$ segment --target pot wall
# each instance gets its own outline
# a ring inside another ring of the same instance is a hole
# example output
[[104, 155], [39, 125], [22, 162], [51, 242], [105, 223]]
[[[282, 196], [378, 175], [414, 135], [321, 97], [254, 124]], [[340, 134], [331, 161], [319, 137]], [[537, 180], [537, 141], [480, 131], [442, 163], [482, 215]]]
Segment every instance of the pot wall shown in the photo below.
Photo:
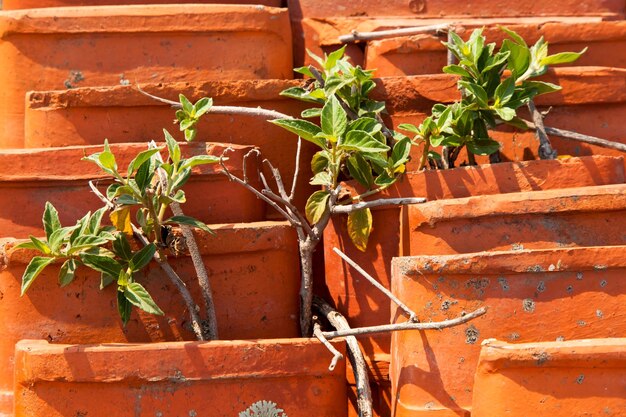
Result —
[[[187, 309], [178, 293], [157, 265], [152, 264], [138, 275], [137, 280], [142, 283], [166, 315], [156, 316], [134, 310], [125, 330], [119, 318], [113, 285], [100, 290], [100, 274], [85, 268], [78, 269], [74, 283], [62, 288], [57, 286], [57, 277], [60, 264], [52, 265], [38, 277], [24, 297], [20, 297], [21, 277], [34, 252], [11, 249], [18, 241], [4, 239], [3, 264], [0, 273], [0, 315], [5, 318], [0, 326], [3, 337], [0, 343], [0, 358], [5, 365], [0, 371], [0, 389], [10, 390], [12, 383], [14, 343], [22, 339], [44, 339], [56, 343], [153, 342], [195, 339], [190, 329]], [[299, 335], [298, 316], [299, 266], [297, 242], [294, 230], [285, 222], [262, 222], [231, 225], [210, 225], [216, 234], [196, 233], [198, 243], [210, 280], [215, 301], [219, 332], [222, 339], [241, 339], [295, 337]], [[200, 300], [200, 293], [195, 280], [195, 272], [188, 256], [171, 257], [172, 266], [187, 284], [195, 300]]]
[[[7, 10], [55, 7], [88, 7], [108, 5], [125, 5], [126, 3], [121, 0], [3, 0], [2, 9]], [[214, 4], [212, 3], [227, 4], [257, 4], [274, 7], [281, 7], [281, 0], [220, 0], [218, 1], [206, 0], [202, 3]], [[154, 0], [144, 1], [132, 0], [131, 4], [157, 4], [161, 3], [166, 4], [171, 3], [171, 0]], [[184, 0], [176, 2], [177, 4], [194, 3], [201, 3], [196, 0]]]
[[[474, 195], [487, 195], [599, 185], [624, 183], [624, 170], [622, 158], [595, 156], [562, 160], [507, 163], [460, 168], [450, 170], [407, 173], [403, 179], [374, 199], [386, 197], [426, 197], [430, 200], [441, 200], [467, 197]], [[347, 318], [353, 327], [389, 323], [389, 300], [356, 272], [350, 268], [332, 251], [333, 247], [338, 247], [365, 270], [387, 288], [391, 286], [391, 260], [394, 256], [407, 255], [408, 237], [401, 225], [400, 208], [373, 209], [373, 229], [366, 252], [361, 252], [354, 247], [347, 232], [346, 216], [333, 216], [324, 233], [325, 268], [326, 284], [330, 297], [337, 308]], [[385, 336], [360, 339], [367, 355], [371, 356], [379, 352], [389, 353], [389, 337]], [[408, 219], [402, 219], [405, 225]], [[351, 191], [355, 188], [348, 186]]]
[[[321, 417], [346, 417], [346, 390], [343, 381], [345, 362], [341, 360], [334, 371], [328, 371], [328, 363], [332, 357], [326, 348], [315, 339], [279, 339], [272, 340], [201, 342], [176, 342], [151, 344], [101, 345], [54, 345], [43, 341], [31, 340], [20, 342], [17, 347], [16, 398], [15, 416], [44, 417], [83, 415], [106, 417], [120, 414], [121, 409], [124, 415], [200, 416], [233, 417], [259, 400], [273, 401], [290, 417], [309, 416], [313, 413]], [[346, 352], [343, 343], [333, 343], [339, 350]]]
[[472, 416], [479, 417], [506, 415], [531, 415], [539, 417], [579, 417], [587, 415], [619, 416], [626, 408], [626, 382], [624, 375], [626, 364], [626, 339], [614, 338], [519, 344], [512, 344], [495, 340], [485, 341], [481, 350], [475, 382]]
[[104, 6], [96, 8], [71, 8], [35, 9], [5, 12], [0, 17], [0, 63], [0, 81], [4, 87], [0, 95], [0, 111], [4, 116], [4, 129], [0, 136], [0, 148], [23, 147], [24, 97], [26, 91], [71, 88], [81, 86], [97, 86], [118, 85], [122, 83], [192, 81], [211, 79], [243, 79], [292, 78], [291, 40], [287, 10], [259, 6], [199, 5], [186, 5], [183, 11], [176, 5], [151, 5], [147, 6]]
[[490, 196], [479, 196], [460, 199], [434, 201], [406, 207], [408, 220], [407, 229], [409, 245], [405, 253], [409, 255], [435, 255], [523, 249], [543, 249], [560, 247], [626, 245], [626, 184], [613, 185], [540, 191], [529, 193], [515, 193]]
[[[464, 311], [468, 312], [484, 306], [488, 308], [487, 314], [463, 325], [439, 331], [421, 332], [396, 332], [392, 337], [392, 361], [390, 371], [396, 416], [449, 416], [468, 415], [471, 409], [474, 375], [478, 361], [481, 341], [490, 338], [519, 342], [537, 342], [602, 337], [620, 337], [626, 330], [626, 322], [623, 318], [623, 306], [626, 301], [626, 284], [623, 277], [626, 266], [626, 246], [474, 253], [463, 255], [423, 256], [395, 258], [392, 264], [392, 292], [415, 311], [421, 321], [437, 321], [457, 317]], [[400, 314], [392, 308], [394, 322], [404, 321]]]
[[[0, 150], [0, 164], [4, 167], [0, 176], [0, 228], [3, 237], [27, 238], [30, 234], [43, 235], [43, 228], [41, 218], [46, 201], [50, 201], [58, 209], [62, 225], [72, 225], [88, 211], [94, 211], [102, 207], [103, 203], [93, 194], [88, 185], [89, 180], [97, 180], [103, 193], [111, 180], [93, 162], [81, 161], [81, 157], [103, 150], [102, 146], [76, 147], [23, 150]], [[263, 220], [265, 215], [265, 204], [246, 189], [231, 183], [223, 173], [219, 164], [198, 166], [184, 188], [188, 201], [181, 207], [186, 214], [208, 223], [246, 222]], [[147, 149], [146, 143], [130, 144], [112, 144], [111, 148], [122, 171], [139, 152]], [[198, 142], [189, 144], [180, 144], [183, 155], [188, 156], [209, 154], [220, 156], [228, 145]], [[226, 165], [232, 173], [241, 176], [243, 156], [254, 147], [233, 145]], [[249, 160], [248, 169], [253, 170], [256, 165], [256, 160]], [[259, 180], [250, 175], [251, 181], [256, 184]]]

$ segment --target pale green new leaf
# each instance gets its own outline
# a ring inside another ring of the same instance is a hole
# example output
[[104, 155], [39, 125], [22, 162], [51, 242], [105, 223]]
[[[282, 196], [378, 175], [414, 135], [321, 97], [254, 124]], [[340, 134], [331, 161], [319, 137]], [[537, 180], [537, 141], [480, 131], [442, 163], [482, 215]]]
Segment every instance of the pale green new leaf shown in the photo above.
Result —
[[580, 56], [586, 52], [587, 48], [584, 48], [583, 50], [577, 53], [575, 52], [564, 52], [553, 55], [548, 56], [540, 60], [540, 64], [545, 66], [558, 64], [569, 63], [576, 61]]
[[324, 134], [339, 139], [343, 134], [347, 127], [347, 116], [345, 111], [335, 96], [331, 96], [322, 109], [321, 118], [321, 127]]

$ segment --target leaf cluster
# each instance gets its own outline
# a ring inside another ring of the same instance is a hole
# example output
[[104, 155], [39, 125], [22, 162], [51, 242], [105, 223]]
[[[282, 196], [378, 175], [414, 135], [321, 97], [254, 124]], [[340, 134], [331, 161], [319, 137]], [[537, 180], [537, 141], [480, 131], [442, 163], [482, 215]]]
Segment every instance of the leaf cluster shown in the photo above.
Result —
[[182, 107], [175, 113], [177, 121], [179, 125], [180, 131], [184, 132], [185, 141], [192, 142], [197, 136], [197, 124], [203, 115], [209, 112], [213, 104], [212, 98], [203, 97], [194, 104], [189, 101], [183, 94], [179, 94], [179, 100]]
[[[549, 65], [573, 62], [586, 51], [566, 52], [548, 56], [548, 43], [542, 38], [530, 47], [515, 31], [500, 27], [508, 35], [497, 52], [495, 43], [487, 44], [481, 29], [475, 30], [466, 42], [451, 31], [451, 41], [443, 44], [456, 56], [458, 64], [449, 65], [443, 68], [443, 72], [460, 76], [458, 87], [461, 92], [462, 100], [448, 105], [438, 104], [433, 107], [431, 116], [426, 118], [419, 127], [409, 124], [403, 124], [398, 127], [413, 133], [415, 142], [423, 142], [427, 151], [432, 147], [446, 146], [453, 148], [466, 147], [471, 154], [488, 155], [499, 150], [499, 143], [489, 138], [489, 130], [494, 128], [500, 121], [525, 130], [527, 125], [517, 115], [517, 110], [539, 95], [560, 90], [559, 86], [547, 82], [530, 80], [546, 73]], [[441, 156], [431, 151], [429, 156], [437, 159]]]
[[[56, 261], [63, 262], [58, 277], [61, 287], [73, 282], [78, 267], [82, 265], [101, 273], [101, 289], [113, 283], [117, 283], [117, 297], [118, 311], [125, 325], [129, 321], [133, 305], [149, 313], [162, 315], [163, 313], [143, 286], [135, 280], [135, 274], [147, 266], [158, 251], [162, 251], [167, 245], [162, 230], [170, 225], [187, 225], [211, 232], [205, 224], [191, 217], [185, 216], [165, 217], [170, 203], [185, 203], [185, 194], [182, 188], [189, 178], [193, 167], [202, 164], [216, 163], [220, 159], [206, 154], [183, 159], [180, 147], [168, 132], [164, 131], [168, 156], [162, 161], [160, 155], [161, 148], [152, 148], [138, 153], [122, 173], [106, 140], [103, 151], [88, 156], [83, 159], [93, 162], [113, 178], [113, 183], [106, 189], [106, 197], [115, 205], [109, 216], [112, 225], [102, 226], [102, 220], [107, 207], [102, 208], [93, 213], [88, 213], [72, 227], [61, 227], [58, 212], [50, 202], [46, 203], [42, 221], [47, 236], [44, 240], [31, 236], [29, 241], [18, 246], [39, 251], [43, 256], [33, 257], [22, 276], [22, 296], [46, 267]], [[132, 214], [134, 210], [136, 223], [151, 243], [136, 251], [132, 250], [129, 237], [133, 235]]]
[[[344, 55], [345, 47], [321, 58], [309, 52], [320, 68], [304, 67], [294, 70], [313, 78], [307, 87], [296, 87], [285, 90], [280, 94], [322, 106], [303, 110], [301, 117], [306, 118], [319, 118], [319, 124], [303, 119], [279, 119], [271, 122], [316, 145], [320, 150], [312, 157], [311, 168], [314, 175], [310, 181], [311, 185], [318, 185], [324, 187], [309, 197], [305, 209], [307, 220], [312, 224], [317, 223], [329, 209], [330, 195], [342, 179], [353, 178], [369, 190], [376, 189], [381, 190], [392, 185], [404, 171], [409, 158], [411, 142], [407, 136], [388, 131], [378, 115], [386, 109], [384, 103], [370, 99], [368, 95], [377, 86], [373, 80], [373, 72], [353, 66]], [[371, 228], [371, 214], [368, 209], [350, 214], [349, 222], [351, 235], [356, 246], [364, 250]]]

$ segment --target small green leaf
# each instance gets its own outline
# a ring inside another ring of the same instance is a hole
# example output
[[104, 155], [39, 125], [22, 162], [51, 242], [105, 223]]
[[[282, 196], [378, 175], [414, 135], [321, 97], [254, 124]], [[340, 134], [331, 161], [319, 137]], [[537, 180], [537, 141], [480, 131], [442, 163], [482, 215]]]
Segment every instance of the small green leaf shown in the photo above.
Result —
[[500, 118], [504, 121], [509, 121], [516, 117], [516, 112], [515, 110], [508, 107], [504, 107], [500, 108], [494, 108], [494, 110]]
[[61, 227], [61, 225], [58, 212], [54, 206], [50, 202], [46, 202], [42, 220], [46, 236], [49, 240], [53, 232]]
[[62, 287], [69, 285], [74, 279], [75, 275], [75, 271], [77, 267], [77, 261], [74, 259], [67, 259], [63, 264], [60, 270], [59, 275], [59, 285]]
[[188, 181], [192, 174], [191, 167], [187, 167], [178, 172], [176, 176], [173, 180], [171, 187], [172, 191], [182, 187]]
[[29, 236], [30, 239], [34, 247], [38, 250], [44, 254], [51, 254], [51, 249], [48, 244], [48, 243], [41, 240], [33, 236]]
[[31, 241], [27, 241], [16, 245], [12, 248], [17, 249], [37, 250], [39, 250], [39, 248]]
[[99, 209], [90, 216], [85, 232], [92, 234], [96, 234], [100, 228], [102, 219], [104, 214], [108, 208], [104, 207]]
[[324, 67], [327, 70], [331, 70], [343, 56], [347, 45], [343, 45], [342, 47], [336, 50], [329, 54], [326, 60]]
[[48, 241], [48, 246], [50, 247], [50, 251], [54, 254], [58, 254], [58, 252], [66, 237], [72, 232], [73, 232], [76, 226], [71, 227], [67, 227], [58, 229], [53, 232]]
[[101, 274], [101, 279], [100, 288], [101, 290], [105, 288], [111, 284], [116, 281], [116, 278], [104, 273]]
[[515, 89], [515, 80], [513, 77], [509, 77], [500, 83], [496, 89], [494, 94], [500, 104], [502, 105], [506, 104], [510, 100], [514, 93]]
[[117, 277], [122, 269], [122, 265], [116, 260], [106, 256], [99, 255], [88, 253], [81, 253], [80, 256], [82, 263], [90, 268], [102, 273], [115, 277]]
[[569, 63], [576, 61], [579, 57], [587, 51], [586, 46], [583, 50], [577, 53], [575, 52], [566, 52], [558, 53], [554, 55], [548, 56], [544, 58], [540, 61], [540, 64], [545, 66], [558, 64]]
[[213, 164], [218, 163], [220, 159], [219, 157], [212, 155], [197, 155], [185, 160], [181, 165], [179, 169], [182, 170], [200, 165]]
[[390, 149], [387, 145], [379, 141], [367, 132], [355, 130], [347, 133], [344, 141], [339, 146], [340, 149], [358, 151], [366, 153], [386, 152]]
[[311, 118], [320, 117], [321, 115], [322, 108], [311, 108], [309, 109], [303, 110], [301, 113], [301, 117], [306, 118]]
[[330, 154], [326, 151], [319, 151], [314, 154], [311, 160], [311, 169], [314, 174], [319, 173], [327, 169], [330, 161]]
[[370, 234], [372, 229], [372, 225], [373, 221], [370, 209], [366, 208], [349, 213], [347, 223], [348, 233], [353, 243], [360, 251], [365, 252]]
[[407, 123], [403, 123], [399, 125], [398, 124], [398, 129], [408, 131], [417, 135], [420, 135], [421, 133], [420, 131], [415, 125]]
[[527, 45], [525, 41], [520, 35], [504, 26], [497, 26], [503, 31], [516, 42], [516, 43], [525, 47], [527, 47]]
[[159, 308], [143, 286], [137, 282], [133, 282], [128, 284], [124, 289], [124, 295], [127, 300], [134, 305], [139, 308], [149, 313], [157, 315], [164, 315], [163, 311]]
[[292, 87], [282, 91], [280, 94], [282, 96], [288, 97], [296, 99], [307, 102], [316, 103], [320, 104], [324, 102], [324, 100], [317, 97], [313, 97], [310, 92], [300, 87]]
[[180, 160], [181, 156], [180, 146], [170, 133], [164, 128], [163, 131], [170, 158], [174, 164], [178, 164]]
[[125, 327], [130, 319], [132, 310], [132, 306], [131, 302], [126, 299], [125, 292], [117, 291], [117, 302], [118, 312], [122, 321]]
[[193, 105], [183, 94], [179, 94], [179, 100], [182, 106], [182, 108], [187, 114], [191, 114], [192, 113], [194, 109]]
[[532, 89], [536, 95], [539, 95], [559, 91], [563, 88], [551, 83], [539, 81], [527, 81], [522, 84], [525, 89]]
[[346, 161], [346, 165], [351, 176], [364, 186], [368, 188], [373, 184], [374, 179], [371, 172], [371, 168], [368, 162], [360, 155], [360, 154], [356, 153], [350, 157]]
[[530, 64], [531, 58], [530, 52], [527, 46], [518, 44], [508, 39], [505, 39], [502, 44], [501, 51], [510, 51], [508, 58], [508, 68], [512, 71], [515, 78], [517, 78], [526, 72]]
[[332, 186], [332, 180], [331, 175], [327, 172], [325, 170], [314, 175], [312, 179], [308, 182], [312, 185]]
[[214, 233], [206, 224], [192, 217], [186, 216], [174, 216], [163, 222], [166, 223], [170, 223], [189, 226], [194, 227], [212, 234]]
[[302, 67], [294, 68], [294, 72], [305, 75], [311, 78], [315, 78], [314, 77], [311, 71], [308, 66], [304, 66]]
[[153, 155], [160, 151], [163, 148], [152, 148], [154, 149], [149, 149], [141, 152], [130, 162], [127, 173], [130, 178], [134, 171], [138, 168], [145, 162], [150, 159]]
[[480, 85], [473, 83], [465, 81], [459, 81], [459, 86], [465, 89], [469, 93], [476, 98], [478, 103], [481, 108], [486, 108], [488, 105], [488, 96], [485, 90]]
[[382, 125], [378, 121], [373, 118], [367, 117], [361, 117], [349, 123], [348, 130], [359, 130], [367, 132], [373, 135], [378, 132], [382, 130]]
[[297, 135], [303, 139], [313, 143], [322, 148], [326, 149], [326, 142], [322, 139], [315, 136], [323, 131], [320, 127], [308, 121], [295, 119], [278, 119], [270, 121], [270, 122], [287, 130]]
[[397, 177], [393, 177], [388, 174], [387, 172], [384, 172], [378, 176], [375, 180], [374, 183], [379, 186], [382, 187], [387, 187], [391, 185], [397, 181]]
[[196, 137], [197, 133], [197, 130], [194, 126], [193, 128], [189, 128], [184, 131], [185, 140], [188, 142], [192, 142]]
[[125, 261], [129, 261], [133, 256], [132, 250], [125, 234], [118, 234], [113, 242], [113, 253], [120, 258]]
[[410, 138], [406, 137], [400, 140], [394, 145], [391, 157], [393, 163], [393, 167], [396, 168], [403, 164], [407, 162], [409, 158], [411, 147], [411, 143]]
[[33, 257], [27, 266], [24, 273], [22, 277], [21, 292], [22, 297], [28, 289], [39, 275], [45, 268], [47, 266], [53, 262], [56, 258], [44, 257]]
[[332, 136], [338, 139], [343, 135], [347, 127], [347, 116], [339, 101], [335, 96], [331, 96], [322, 109], [321, 118], [321, 127], [324, 134]]
[[197, 118], [201, 117], [209, 111], [213, 104], [213, 102], [212, 98], [210, 98], [204, 97], [197, 101], [194, 106], [195, 116]]
[[131, 269], [135, 272], [140, 270], [150, 263], [156, 251], [156, 246], [152, 243], [151, 243], [140, 250], [134, 254], [130, 261]]
[[330, 195], [329, 191], [324, 190], [320, 190], [313, 193], [308, 199], [305, 208], [305, 213], [308, 221], [312, 224], [317, 223], [328, 209], [327, 205]]
[[458, 75], [467, 78], [473, 78], [473, 76], [464, 68], [458, 65], [450, 65], [443, 67], [443, 72], [449, 74]]

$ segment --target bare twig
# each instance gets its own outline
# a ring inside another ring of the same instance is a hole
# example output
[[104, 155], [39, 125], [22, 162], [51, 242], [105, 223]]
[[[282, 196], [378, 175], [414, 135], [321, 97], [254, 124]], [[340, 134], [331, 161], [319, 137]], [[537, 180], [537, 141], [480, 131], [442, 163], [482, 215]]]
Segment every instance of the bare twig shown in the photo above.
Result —
[[[185, 284], [182, 280], [165, 259], [163, 259], [158, 251], [156, 251], [153, 258], [159, 265], [180, 293], [185, 303], [191, 318], [192, 327], [197, 339], [200, 341], [206, 340], [203, 331], [200, 318], [198, 314], [198, 308]], [[93, 181], [89, 181], [89, 186], [97, 197], [106, 205], [109, 210], [115, 209], [115, 205], [109, 200], [98, 190]], [[148, 246], [150, 243], [146, 237], [140, 229], [131, 223], [134, 235], [144, 246]]]
[[532, 117], [535, 127], [535, 134], [538, 139], [540, 143], [538, 150], [539, 156], [542, 159], [555, 159], [557, 155], [556, 151], [552, 147], [543, 124], [543, 117], [541, 113], [537, 109], [535, 105], [533, 100], [531, 98], [527, 105]]
[[338, 361], [344, 358], [342, 354], [325, 338], [322, 331], [319, 323], [315, 322], [314, 325], [314, 333], [313, 331], [314, 336], [318, 338], [323, 345], [333, 354], [333, 358], [328, 368], [330, 372], [334, 370]]
[[404, 28], [380, 31], [372, 32], [360, 32], [353, 30], [351, 34], [339, 36], [339, 41], [343, 43], [347, 43], [364, 40], [365, 41], [381, 39], [402, 36], [407, 36], [425, 33], [437, 33], [437, 34], [446, 32], [451, 25], [451, 23], [443, 23], [445, 24], [430, 25]]
[[415, 312], [407, 306], [393, 294], [387, 288], [381, 284], [374, 278], [369, 274], [355, 262], [344, 253], [334, 246], [333, 251], [339, 256], [347, 263], [364, 277], [375, 287], [388, 297], [390, 299], [402, 310], [408, 315], [410, 322], [418, 322], [419, 320]]
[[302, 141], [301, 137], [298, 137], [298, 139], [295, 160], [295, 167], [292, 182], [291, 188], [289, 196], [289, 201], [292, 201], [294, 197], [297, 184], [297, 180], [299, 175], [300, 165], [300, 157], [301, 153]]
[[[370, 389], [367, 367], [363, 354], [355, 337], [346, 337], [346, 341], [348, 349], [347, 355], [352, 366], [356, 384], [357, 392], [357, 404], [359, 417], [373, 417], [371, 387]], [[330, 324], [338, 330], [348, 330], [350, 327], [346, 319], [321, 298], [315, 297], [313, 302], [317, 310], [326, 317]]]
[[[230, 106], [212, 106], [208, 113], [250, 116], [260, 117], [272, 120], [275, 119], [291, 119], [294, 117], [277, 111], [265, 109], [259, 107], [255, 108], [250, 107]], [[146, 92], [137, 85], [136, 88], [143, 94], [159, 102], [170, 105], [172, 108], [181, 109], [182, 105], [178, 102], [159, 97]]]
[[[205, 306], [206, 318], [206, 325], [202, 327], [208, 340], [215, 340], [219, 339], [217, 323], [217, 319], [210, 281], [196, 240], [191, 227], [185, 225], [181, 225], [181, 229], [187, 245], [197, 277], [197, 280], [201, 291]], [[170, 205], [171, 210], [175, 216], [184, 216], [184, 213], [179, 203], [174, 201]], [[167, 181], [163, 171], [160, 167], [157, 174], [164, 189], [167, 189]], [[163, 162], [161, 155], [157, 152], [154, 157]], [[156, 148], [156, 143], [152, 142], [149, 143], [149, 148]]]
[[[574, 140], [605, 148], [613, 149], [626, 152], [626, 144], [621, 143], [608, 140], [563, 129], [546, 126], [544, 126], [546, 133], [550, 135], [562, 137], [562, 138]], [[536, 129], [535, 124], [527, 120], [523, 120], [527, 125], [529, 129]]]
[[407, 322], [396, 324], [383, 325], [357, 328], [346, 330], [340, 330], [332, 332], [324, 332], [324, 336], [329, 340], [340, 337], [354, 336], [358, 337], [375, 334], [387, 333], [396, 331], [417, 330], [440, 330], [446, 328], [453, 327], [465, 323], [485, 314], [488, 310], [484, 307], [483, 307], [457, 318], [438, 322], [418, 323]]
[[370, 201], [356, 203], [348, 205], [337, 205], [332, 207], [331, 212], [335, 214], [343, 213], [344, 214], [367, 208], [372, 208], [386, 206], [408, 205], [426, 203], [427, 198], [411, 197], [409, 198], [397, 198], [381, 199]]

